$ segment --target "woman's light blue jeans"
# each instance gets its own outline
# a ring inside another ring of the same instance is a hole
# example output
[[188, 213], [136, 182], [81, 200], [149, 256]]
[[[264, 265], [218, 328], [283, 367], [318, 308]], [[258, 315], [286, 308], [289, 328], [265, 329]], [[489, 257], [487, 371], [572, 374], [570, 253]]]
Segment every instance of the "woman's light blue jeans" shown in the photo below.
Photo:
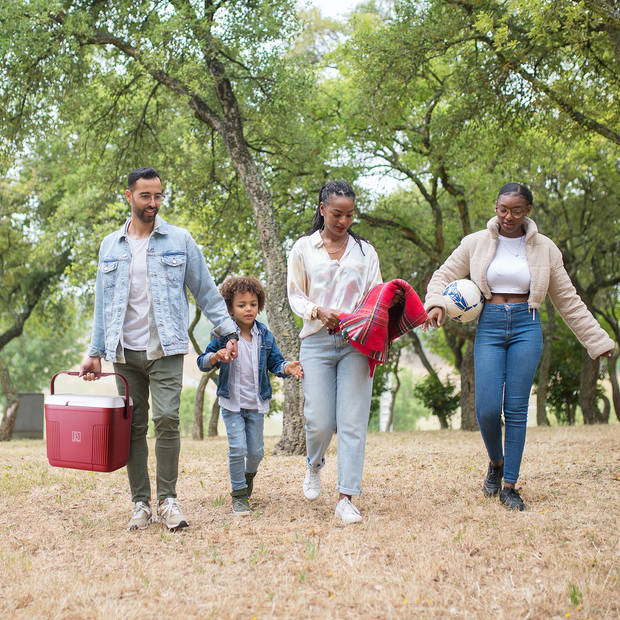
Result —
[[[498, 462], [504, 459], [504, 482], [517, 483], [525, 442], [530, 391], [542, 351], [542, 334], [539, 315], [534, 311], [529, 311], [527, 302], [512, 304], [485, 304], [477, 326], [474, 349], [476, 415], [490, 461]], [[503, 411], [505, 422], [505, 444], [502, 452], [502, 440], [501, 417]]]
[[263, 437], [264, 415], [256, 410], [242, 409], [236, 412], [221, 408], [221, 415], [226, 427], [229, 448], [228, 453], [229, 469], [232, 491], [247, 488], [245, 473], [255, 473], [264, 455], [264, 442]]
[[365, 445], [372, 390], [372, 379], [369, 375], [368, 358], [343, 340], [340, 334], [331, 335], [324, 329], [303, 339], [301, 344], [300, 359], [304, 370], [303, 387], [305, 399], [304, 407], [307, 457], [308, 466], [316, 470], [320, 469], [325, 463], [324, 457], [334, 432], [338, 434], [338, 492], [348, 495], [360, 495], [365, 451]]

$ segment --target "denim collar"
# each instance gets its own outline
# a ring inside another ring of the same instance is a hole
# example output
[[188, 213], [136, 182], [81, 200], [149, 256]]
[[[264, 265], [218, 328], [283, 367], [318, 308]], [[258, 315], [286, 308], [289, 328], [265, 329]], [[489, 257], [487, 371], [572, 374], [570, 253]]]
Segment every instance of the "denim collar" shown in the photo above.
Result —
[[[165, 221], [158, 215], [157, 215], [155, 220], [155, 224], [153, 232], [159, 234], [163, 235], [168, 234], [168, 230], [169, 224]], [[126, 239], [127, 235], [127, 231], [129, 224], [131, 220], [131, 217], [128, 217], [125, 222], [123, 226], [119, 231], [119, 239]]]

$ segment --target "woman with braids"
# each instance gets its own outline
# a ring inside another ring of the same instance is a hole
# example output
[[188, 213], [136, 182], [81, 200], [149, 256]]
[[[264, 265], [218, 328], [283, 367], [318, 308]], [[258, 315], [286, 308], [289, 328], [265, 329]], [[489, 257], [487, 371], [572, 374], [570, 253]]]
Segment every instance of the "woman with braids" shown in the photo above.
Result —
[[310, 500], [318, 499], [320, 492], [320, 472], [325, 463], [325, 454], [334, 432], [338, 435], [338, 489], [340, 496], [334, 514], [345, 523], [359, 522], [362, 518], [358, 510], [351, 502], [351, 496], [361, 494], [361, 483], [372, 388], [368, 358], [349, 344], [338, 334], [339, 314], [352, 312], [370, 289], [382, 282], [377, 254], [373, 247], [351, 230], [355, 207], [355, 195], [350, 185], [342, 181], [332, 181], [325, 184], [319, 192], [319, 202], [311, 229], [293, 245], [288, 264], [288, 298], [293, 311], [303, 319], [300, 361], [304, 369], [303, 385], [305, 400], [304, 408], [307, 452], [307, 468], [303, 486], [304, 496]]
[[[525, 442], [529, 397], [534, 376], [542, 351], [542, 336], [538, 309], [548, 293], [556, 309], [593, 359], [613, 354], [614, 343], [597, 322], [578, 295], [563, 265], [561, 252], [552, 241], [538, 232], [535, 223], [528, 217], [533, 203], [532, 193], [524, 184], [508, 183], [501, 188], [495, 203], [495, 216], [487, 224], [487, 228], [465, 237], [459, 246], [433, 275], [428, 286], [425, 304], [428, 315], [425, 327], [438, 327], [444, 323], [446, 312], [442, 293], [449, 282], [469, 276], [483, 292], [486, 302], [477, 326], [474, 348], [475, 393], [476, 415], [490, 461], [482, 491], [487, 496], [499, 495], [501, 503], [513, 510], [524, 510], [525, 505], [516, 488]], [[505, 437], [503, 450], [501, 420], [502, 411], [505, 423]]]

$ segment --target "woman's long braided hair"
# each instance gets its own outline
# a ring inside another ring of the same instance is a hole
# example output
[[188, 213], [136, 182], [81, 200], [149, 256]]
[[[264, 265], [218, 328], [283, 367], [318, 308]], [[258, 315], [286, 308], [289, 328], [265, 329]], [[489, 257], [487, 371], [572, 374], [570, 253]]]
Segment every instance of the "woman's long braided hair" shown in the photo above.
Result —
[[[346, 181], [327, 181], [321, 188], [319, 192], [318, 204], [310, 230], [305, 234], [308, 236], [319, 230], [324, 229], [324, 218], [321, 213], [320, 204], [326, 205], [333, 196], [340, 196], [355, 199], [355, 193], [351, 186]], [[369, 242], [350, 228], [347, 231], [353, 238], [359, 246], [364, 255], [362, 241]]]

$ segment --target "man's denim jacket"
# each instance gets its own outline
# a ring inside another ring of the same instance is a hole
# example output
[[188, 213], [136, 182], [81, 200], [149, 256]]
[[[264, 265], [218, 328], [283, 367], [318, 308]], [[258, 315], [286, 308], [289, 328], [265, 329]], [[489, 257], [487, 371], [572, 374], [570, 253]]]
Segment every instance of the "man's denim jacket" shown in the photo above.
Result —
[[[261, 322], [255, 321], [260, 337], [258, 361], [259, 369], [258, 374], [260, 383], [259, 394], [262, 401], [272, 398], [272, 389], [267, 370], [282, 378], [288, 378], [284, 371], [289, 362], [285, 360], [278, 348], [272, 332]], [[200, 370], [207, 372], [214, 368], [209, 364], [210, 356], [226, 346], [226, 340], [221, 337], [214, 337], [206, 348], [205, 352], [198, 357], [197, 363]], [[225, 398], [230, 398], [230, 391], [229, 380], [231, 363], [218, 363], [214, 367], [219, 367], [218, 383], [216, 395]]]
[[[155, 359], [165, 356], [188, 353], [188, 339], [189, 307], [186, 290], [190, 290], [196, 302], [214, 326], [214, 332], [221, 337], [236, 332], [236, 325], [230, 317], [225, 304], [207, 268], [204, 257], [189, 232], [179, 227], [169, 224], [157, 215], [154, 229], [150, 236], [147, 251], [147, 293], [150, 305], [149, 314], [149, 342], [147, 348], [147, 359]], [[87, 355], [103, 357], [108, 360], [124, 363], [121, 337], [129, 297], [131, 253], [127, 235], [128, 218], [123, 227], [105, 237], [100, 248], [95, 294], [95, 305], [92, 335]]]

